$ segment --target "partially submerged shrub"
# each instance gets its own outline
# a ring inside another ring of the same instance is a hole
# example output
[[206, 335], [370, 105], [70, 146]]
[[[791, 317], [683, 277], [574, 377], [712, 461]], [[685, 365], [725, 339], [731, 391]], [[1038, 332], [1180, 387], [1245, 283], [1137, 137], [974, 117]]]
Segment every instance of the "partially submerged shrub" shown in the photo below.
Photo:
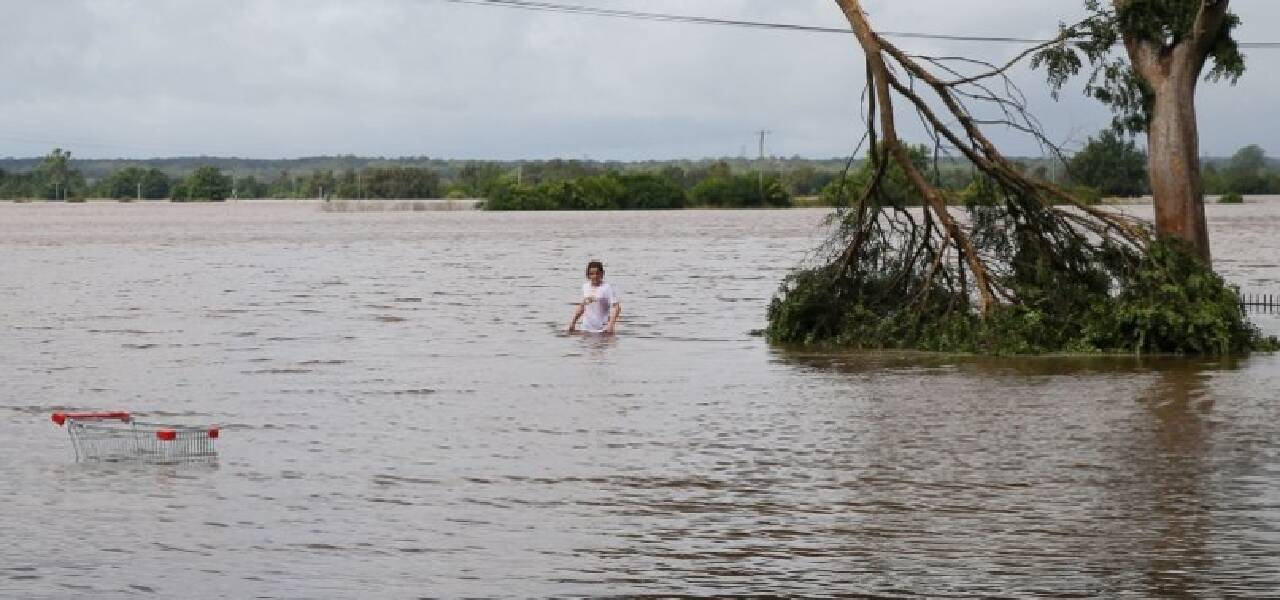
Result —
[[[1247, 321], [1235, 290], [1178, 240], [1162, 239], [1152, 243], [1136, 264], [1123, 265], [1134, 257], [1112, 248], [1097, 266], [1070, 274], [1054, 270], [1038, 260], [1030, 260], [1014, 268], [1006, 282], [1022, 302], [998, 305], [984, 318], [971, 308], [971, 299], [936, 284], [920, 291], [917, 297], [902, 298], [900, 282], [892, 275], [840, 277], [836, 263], [799, 271], [788, 276], [769, 307], [767, 336], [772, 342], [826, 345], [866, 349], [900, 349], [1001, 354], [1029, 354], [1055, 352], [1099, 352], [1225, 355], [1280, 348], [1277, 338], [1264, 336]], [[1118, 279], [1108, 274], [1123, 273]]]
[[548, 181], [529, 185], [506, 182], [496, 187], [483, 206], [487, 210], [597, 210], [682, 208], [685, 203], [685, 193], [678, 184], [663, 176], [649, 173], [621, 174], [607, 172], [597, 175], [584, 176], [576, 179]]

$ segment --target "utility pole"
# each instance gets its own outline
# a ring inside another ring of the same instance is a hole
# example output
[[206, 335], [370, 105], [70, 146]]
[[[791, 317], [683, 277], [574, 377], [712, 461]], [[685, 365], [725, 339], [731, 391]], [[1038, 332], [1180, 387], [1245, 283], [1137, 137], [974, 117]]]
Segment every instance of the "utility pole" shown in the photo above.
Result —
[[137, 182], [137, 192], [136, 197], [137, 201], [141, 201], [142, 199], [141, 188], [141, 182]]
[[758, 175], [760, 199], [763, 203], [764, 197], [763, 166], [764, 166], [764, 148], [766, 136], [772, 132], [762, 129], [757, 132], [759, 136]]

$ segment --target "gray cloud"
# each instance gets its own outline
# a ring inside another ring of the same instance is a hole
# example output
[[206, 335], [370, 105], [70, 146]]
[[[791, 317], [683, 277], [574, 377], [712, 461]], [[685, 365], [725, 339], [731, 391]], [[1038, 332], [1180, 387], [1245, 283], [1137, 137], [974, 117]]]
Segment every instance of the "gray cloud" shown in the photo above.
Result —
[[[0, 0], [0, 155], [39, 155], [58, 145], [85, 157], [209, 154], [272, 157], [341, 153], [489, 158], [553, 157], [664, 158], [754, 153], [753, 130], [768, 128], [770, 153], [826, 157], [847, 154], [862, 133], [857, 123], [862, 77], [860, 53], [851, 37], [649, 22], [486, 8], [428, 0], [62, 0], [53, 3]], [[1051, 35], [1058, 22], [1083, 15], [1079, 1], [977, 0], [867, 1], [878, 29], [1035, 37]], [[1279, 86], [1270, 76], [1280, 51], [1257, 50], [1250, 54], [1250, 71], [1237, 87], [1205, 85], [1199, 99], [1204, 152], [1224, 155], [1249, 142], [1275, 150], [1276, 125], [1265, 118]], [[591, 6], [842, 27], [842, 17], [831, 0], [710, 0], [694, 3], [669, 0], [574, 0]], [[1022, 70], [1015, 74], [1053, 138], [1080, 141], [1107, 124], [1107, 111], [1070, 90], [1058, 104], [1045, 95], [1042, 76]], [[1005, 59], [1018, 50], [1013, 45], [902, 41], [911, 51]], [[1265, 40], [1267, 24], [1280, 17], [1280, 3], [1238, 0], [1234, 8], [1245, 20], [1240, 39]], [[1014, 153], [1035, 153], [1034, 144], [999, 133]]]

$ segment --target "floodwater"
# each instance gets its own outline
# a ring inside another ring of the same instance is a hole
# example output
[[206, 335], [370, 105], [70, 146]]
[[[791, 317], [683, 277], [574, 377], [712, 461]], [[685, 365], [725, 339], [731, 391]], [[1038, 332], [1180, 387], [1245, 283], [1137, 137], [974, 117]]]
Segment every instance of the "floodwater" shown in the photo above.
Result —
[[[1274, 595], [1280, 580], [1280, 355], [1231, 360], [1104, 358], [1010, 359], [880, 354], [812, 354], [773, 349], [749, 331], [763, 326], [765, 304], [781, 278], [822, 238], [822, 210], [502, 214], [475, 212], [326, 213], [311, 203], [145, 204], [0, 205], [0, 597], [402, 598], [467, 596], [710, 595], [1050, 596], [1227, 597]], [[223, 426], [215, 465], [76, 464], [65, 432], [48, 420], [54, 410], [130, 410], [151, 420]], [[1280, 203], [1209, 207], [1216, 262], [1230, 279], [1255, 292], [1280, 291]], [[625, 308], [619, 336], [562, 335], [587, 258], [603, 258]], [[1257, 315], [1260, 326], [1280, 334], [1280, 316]]]

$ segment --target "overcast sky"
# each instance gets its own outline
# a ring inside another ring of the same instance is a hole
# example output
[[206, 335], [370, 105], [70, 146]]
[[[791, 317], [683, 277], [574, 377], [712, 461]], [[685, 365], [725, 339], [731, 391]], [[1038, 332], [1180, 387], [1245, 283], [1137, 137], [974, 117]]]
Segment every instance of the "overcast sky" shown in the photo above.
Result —
[[[861, 54], [851, 35], [789, 32], [630, 20], [485, 7], [430, 0], [0, 0], [0, 156], [36, 156], [58, 145], [81, 157], [146, 157], [208, 155], [272, 158], [340, 154], [492, 159], [551, 158], [631, 159], [755, 155], [758, 129], [768, 129], [767, 154], [824, 157], [848, 155], [861, 135], [858, 97], [863, 83]], [[1082, 0], [866, 0], [873, 25], [880, 30], [1040, 38], [1053, 35], [1058, 22], [1083, 16]], [[1249, 51], [1248, 72], [1238, 85], [1204, 84], [1198, 100], [1203, 154], [1224, 155], [1253, 142], [1280, 156], [1280, 123], [1274, 108], [1280, 95], [1280, 49]], [[833, 0], [560, 0], [565, 4], [835, 27], [847, 26]], [[1078, 82], [1055, 104], [1044, 92], [1043, 75], [1022, 71], [1014, 74], [1052, 138], [1076, 145], [1108, 123], [1108, 111], [1080, 95]], [[1275, 41], [1267, 26], [1280, 21], [1280, 1], [1236, 0], [1232, 7], [1245, 20], [1237, 36], [1242, 41]], [[1017, 53], [1018, 45], [902, 40], [898, 44], [912, 52], [1003, 59]], [[1038, 152], [1030, 142], [999, 134], [1011, 154]]]

